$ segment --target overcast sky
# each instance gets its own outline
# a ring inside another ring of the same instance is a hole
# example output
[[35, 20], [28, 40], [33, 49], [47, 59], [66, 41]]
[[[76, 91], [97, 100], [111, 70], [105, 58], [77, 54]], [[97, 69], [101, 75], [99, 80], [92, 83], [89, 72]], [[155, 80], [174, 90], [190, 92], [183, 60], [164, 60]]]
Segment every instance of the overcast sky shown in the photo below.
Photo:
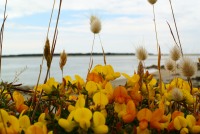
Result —
[[[85, 53], [91, 51], [93, 36], [90, 30], [89, 19], [92, 14], [99, 16], [102, 22], [102, 30], [100, 33], [105, 52], [135, 52], [135, 48], [140, 45], [146, 46], [148, 52], [153, 53], [157, 53], [153, 18], [153, 7], [149, 4], [147, 0], [72, 0], [74, 1], [67, 0], [63, 0], [58, 30], [59, 31], [57, 45], [55, 51], [56, 53], [60, 53], [64, 48], [67, 53], [74, 53], [78, 52]], [[42, 53], [45, 41], [46, 34], [50, 16], [53, 0], [8, 0], [7, 13], [8, 17], [5, 26], [3, 49], [3, 54], [15, 54]], [[200, 0], [194, 0], [186, 1], [180, 0], [172, 0], [172, 2], [176, 18], [177, 24], [184, 53], [200, 53]], [[170, 49], [174, 44], [169, 28], [166, 22], [167, 20], [169, 22], [175, 34], [174, 25], [170, 8], [169, 0], [158, 0], [155, 6], [156, 19], [158, 34], [158, 39], [162, 53], [168, 53]], [[55, 24], [59, 0], [55, 0], [57, 1], [55, 6], [56, 10], [55, 9], [49, 38], [51, 42]], [[0, 22], [2, 22], [5, 0], [0, 0]], [[94, 52], [102, 52], [101, 50], [99, 38], [96, 38], [94, 48]]]

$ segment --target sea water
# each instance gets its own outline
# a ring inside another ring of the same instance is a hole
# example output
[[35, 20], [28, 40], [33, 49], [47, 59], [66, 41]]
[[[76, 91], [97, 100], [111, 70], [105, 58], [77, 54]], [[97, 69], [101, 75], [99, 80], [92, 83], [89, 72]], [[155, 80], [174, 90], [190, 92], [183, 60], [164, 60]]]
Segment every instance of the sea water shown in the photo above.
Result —
[[[42, 57], [9, 57], [5, 58], [6, 57], [2, 58], [1, 80], [1, 81], [10, 83], [11, 82], [20, 83], [24, 85], [28, 85], [31, 86], [36, 85], [42, 63]], [[110, 64], [116, 72], [126, 73], [130, 75], [134, 75], [134, 71], [137, 71], [138, 61], [135, 55], [113, 55], [115, 56], [107, 55], [106, 58], [107, 64]], [[75, 75], [81, 76], [85, 81], [88, 70], [90, 60], [90, 56], [68, 56], [66, 66], [65, 64], [63, 72], [64, 70], [63, 76], [70, 75], [73, 79]], [[61, 82], [62, 78], [62, 73], [59, 66], [59, 57], [55, 56], [53, 59], [50, 73], [51, 77], [53, 77], [59, 82]], [[157, 56], [149, 56], [147, 60], [144, 61], [145, 66], [156, 65], [157, 65]], [[103, 56], [93, 56], [93, 67], [98, 64], [104, 65]], [[47, 69], [46, 65], [46, 61], [44, 60], [42, 68], [41, 78], [40, 79], [40, 83], [43, 83], [44, 81]], [[168, 56], [162, 56], [161, 65], [165, 63], [164, 62]], [[192, 57], [196, 62], [198, 57], [198, 56], [194, 56]], [[155, 69], [153, 70], [149, 70], [152, 71], [156, 71]]]

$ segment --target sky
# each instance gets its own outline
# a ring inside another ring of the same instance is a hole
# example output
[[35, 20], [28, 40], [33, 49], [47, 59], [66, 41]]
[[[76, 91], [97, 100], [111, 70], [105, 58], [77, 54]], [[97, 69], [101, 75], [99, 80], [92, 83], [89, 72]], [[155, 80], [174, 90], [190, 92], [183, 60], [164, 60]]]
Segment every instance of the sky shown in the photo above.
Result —
[[[91, 52], [93, 39], [93, 34], [90, 30], [90, 16], [95, 15], [100, 18], [102, 25], [102, 29], [98, 37], [97, 35], [94, 42], [94, 52], [102, 52], [99, 36], [101, 39], [105, 52], [126, 53], [134, 53], [136, 48], [141, 45], [145, 47], [149, 53], [157, 53], [156, 44], [156, 38], [154, 29], [153, 12], [153, 6], [146, 0], [72, 0], [74, 1], [67, 0], [63, 0], [59, 23], [58, 26], [58, 35], [57, 44], [55, 49], [55, 53], [59, 53], [64, 50], [68, 53], [86, 53]], [[7, 19], [5, 25], [3, 48], [3, 55], [16, 54], [35, 54], [43, 52], [49, 20], [53, 3], [53, 0], [8, 0], [7, 7], [7, 13], [6, 11]], [[178, 29], [183, 50], [183, 53], [200, 53], [200, 0], [194, 0], [187, 1], [179, 0], [172, 0], [172, 3], [176, 19]], [[168, 21], [171, 26], [175, 36], [177, 38], [172, 16], [170, 7], [169, 0], [158, 0], [154, 6], [155, 8], [156, 23], [158, 36], [158, 40], [162, 53], [169, 53], [170, 50], [175, 44], [166, 21]], [[54, 29], [58, 10], [59, 0], [56, 0], [55, 8], [52, 20], [49, 37], [51, 43], [52, 42]], [[0, 0], [0, 24], [2, 24], [5, 0]]]

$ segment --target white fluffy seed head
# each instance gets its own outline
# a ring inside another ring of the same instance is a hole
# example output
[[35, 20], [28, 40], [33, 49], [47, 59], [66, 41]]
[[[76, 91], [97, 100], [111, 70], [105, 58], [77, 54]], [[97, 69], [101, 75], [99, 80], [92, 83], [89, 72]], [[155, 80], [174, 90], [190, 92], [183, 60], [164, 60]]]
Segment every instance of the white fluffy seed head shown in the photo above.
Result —
[[90, 27], [91, 31], [95, 34], [98, 34], [101, 30], [101, 21], [100, 20], [97, 16], [91, 15], [90, 20]]
[[148, 0], [149, 3], [153, 5], [154, 4], [158, 1], [156, 0]]
[[174, 46], [170, 51], [170, 58], [175, 61], [179, 60], [181, 56], [181, 52], [179, 47], [178, 46]]
[[172, 72], [176, 69], [176, 65], [175, 61], [174, 61], [171, 59], [167, 59], [164, 64], [165, 69]]
[[174, 101], [182, 101], [183, 99], [183, 95], [182, 91], [178, 88], [173, 88], [171, 92], [172, 98]]
[[148, 52], [147, 51], [143, 46], [138, 46], [140, 47], [136, 48], [136, 57], [141, 61], [142, 61], [146, 60], [148, 56]]
[[197, 71], [197, 65], [194, 61], [193, 63], [193, 60], [187, 57], [183, 57], [180, 62], [179, 65], [180, 70], [183, 76], [187, 77], [188, 78], [192, 77]]

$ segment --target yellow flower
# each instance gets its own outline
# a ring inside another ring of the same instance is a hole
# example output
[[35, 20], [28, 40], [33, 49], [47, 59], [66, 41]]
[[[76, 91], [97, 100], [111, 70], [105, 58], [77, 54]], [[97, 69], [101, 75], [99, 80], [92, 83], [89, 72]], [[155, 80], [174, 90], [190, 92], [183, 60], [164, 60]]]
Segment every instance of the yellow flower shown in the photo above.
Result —
[[9, 114], [3, 109], [0, 109], [0, 123], [2, 123], [6, 124], [8, 121]]
[[74, 120], [79, 123], [80, 127], [85, 130], [89, 130], [87, 129], [89, 128], [91, 124], [90, 125], [90, 121], [92, 117], [92, 113], [89, 109], [85, 108], [79, 108], [75, 110], [74, 116]]
[[139, 81], [140, 77], [138, 74], [134, 74], [133, 76], [129, 76], [128, 74], [124, 73], [121, 74], [127, 79], [127, 83], [126, 84], [128, 87], [132, 87]]
[[181, 130], [179, 129], [183, 128], [187, 127], [187, 120], [182, 116], [177, 116], [174, 120], [174, 126], [176, 130]]
[[200, 133], [200, 126], [198, 125], [196, 125], [196, 120], [194, 116], [192, 115], [187, 115], [186, 118], [188, 126], [192, 134], [193, 133]]
[[91, 81], [89, 81], [88, 83], [87, 81], [86, 87], [85, 87], [88, 92], [88, 95], [91, 96], [93, 95], [91, 94], [94, 94], [97, 90], [97, 86], [95, 82]]
[[26, 115], [21, 116], [19, 117], [19, 121], [20, 129], [24, 131], [25, 133], [27, 129], [27, 128], [31, 125], [29, 117]]
[[74, 85], [75, 83], [79, 90], [82, 90], [82, 88], [85, 84], [84, 79], [83, 81], [83, 77], [82, 79], [79, 75], [75, 75], [75, 81], [74, 79], [73, 83]]
[[48, 123], [47, 122], [45, 119], [45, 113], [41, 113], [38, 119], [38, 122], [42, 122], [44, 124]]
[[1, 109], [0, 110], [0, 133], [3, 134], [9, 133], [14, 134], [16, 134], [20, 132], [19, 123], [18, 119], [14, 116], [13, 115], [9, 115], [5, 110]]
[[105, 89], [103, 91], [107, 96], [108, 99], [110, 103], [113, 101], [113, 94], [114, 90], [111, 83], [109, 82], [107, 82], [105, 86]]
[[110, 65], [106, 65], [104, 66], [100, 65], [96, 65], [92, 71], [93, 72], [97, 74], [101, 74], [102, 75], [104, 79], [108, 81], [113, 80], [119, 77], [120, 77], [120, 73], [118, 72], [114, 72], [113, 67]]
[[58, 84], [58, 82], [56, 82], [54, 78], [51, 78], [49, 79], [48, 80], [45, 84], [44, 83], [42, 87], [45, 92], [45, 93], [50, 94], [52, 91], [54, 86], [56, 88]]
[[107, 133], [108, 131], [108, 126], [105, 125], [105, 121], [106, 123], [104, 115], [100, 112], [95, 112], [93, 115], [93, 123], [94, 127], [93, 128], [94, 132], [100, 134]]
[[188, 134], [189, 133], [188, 128], [182, 128], [180, 132], [180, 134]]
[[75, 111], [72, 111], [69, 115], [67, 119], [64, 119], [62, 118], [58, 120], [58, 124], [63, 128], [64, 128], [66, 132], [71, 132], [78, 124], [74, 121], [73, 120], [74, 115]]
[[45, 134], [48, 133], [44, 131], [46, 131], [45, 128], [43, 128], [37, 125], [32, 125], [29, 127], [28, 128], [26, 132], [26, 134]]
[[115, 112], [119, 113], [118, 114], [118, 117], [121, 118], [123, 114], [124, 115], [126, 112], [126, 104], [124, 103], [122, 104], [118, 103], [114, 103], [114, 108]]
[[100, 106], [101, 109], [105, 108], [105, 107], [108, 103], [108, 99], [106, 95], [102, 92], [101, 91], [96, 93], [95, 93], [93, 97], [93, 101], [95, 104], [95, 106]]

